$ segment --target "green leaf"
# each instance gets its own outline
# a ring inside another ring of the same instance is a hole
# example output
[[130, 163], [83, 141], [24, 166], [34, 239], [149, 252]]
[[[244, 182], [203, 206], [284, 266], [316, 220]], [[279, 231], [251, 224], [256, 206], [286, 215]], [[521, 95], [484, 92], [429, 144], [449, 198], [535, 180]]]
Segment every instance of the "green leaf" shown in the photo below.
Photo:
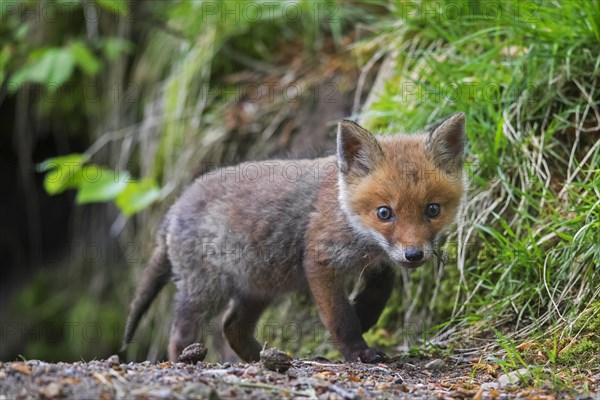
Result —
[[88, 75], [92, 76], [96, 74], [101, 67], [100, 63], [92, 52], [81, 42], [75, 42], [70, 45], [71, 51], [75, 61], [80, 68]]
[[113, 60], [117, 57], [123, 52], [130, 52], [133, 47], [132, 43], [126, 40], [119, 38], [106, 38], [102, 43], [102, 49], [106, 58], [109, 60]]
[[82, 154], [78, 153], [72, 153], [72, 154], [50, 158], [36, 165], [36, 172], [44, 172], [48, 171], [52, 169], [58, 168], [65, 164], [73, 164], [78, 163], [82, 166], [87, 160], [87, 157]]
[[51, 195], [59, 194], [68, 189], [77, 187], [81, 180], [81, 170], [87, 159], [84, 155], [77, 153], [68, 155], [57, 157], [46, 160], [41, 163], [37, 164], [36, 168], [38, 172], [46, 172], [44, 179], [44, 187], [47, 193]]
[[102, 7], [116, 14], [121, 15], [129, 15], [129, 8], [127, 0], [97, 0], [97, 3]]
[[0, 85], [2, 85], [6, 76], [6, 74], [8, 63], [10, 59], [11, 50], [9, 46], [5, 45], [0, 51]]
[[17, 41], [21, 41], [26, 40], [27, 36], [27, 34], [29, 31], [30, 26], [29, 23], [22, 23], [17, 29], [17, 30], [14, 37]]
[[126, 188], [129, 182], [130, 176], [127, 171], [119, 171], [117, 172], [99, 167], [90, 165], [83, 170], [80, 184], [76, 199], [77, 204], [83, 204], [97, 202], [102, 202], [114, 199]]
[[146, 178], [139, 182], [129, 182], [124, 191], [119, 194], [116, 199], [116, 204], [126, 216], [131, 216], [147, 207], [160, 197], [160, 190], [153, 178]]
[[12, 92], [16, 91], [23, 82], [34, 82], [44, 84], [51, 84], [59, 86], [71, 77], [74, 66], [74, 58], [69, 48], [51, 48], [44, 51], [39, 59], [29, 63], [15, 74], [9, 87]]

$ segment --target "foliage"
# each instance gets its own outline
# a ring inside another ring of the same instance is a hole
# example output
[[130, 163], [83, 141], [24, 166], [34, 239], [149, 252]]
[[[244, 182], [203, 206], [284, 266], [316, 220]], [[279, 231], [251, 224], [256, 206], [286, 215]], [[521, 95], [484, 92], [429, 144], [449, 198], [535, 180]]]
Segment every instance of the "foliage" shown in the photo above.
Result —
[[[511, 327], [511, 338], [528, 337], [544, 325], [547, 335], [578, 336], [573, 327], [598, 299], [600, 247], [598, 164], [600, 160], [599, 131], [600, 117], [597, 90], [600, 56], [598, 51], [600, 10], [598, 2], [534, 2], [520, 3], [500, 2], [474, 3], [465, 1], [425, 2], [397, 2], [393, 10], [397, 18], [382, 26], [382, 31], [374, 41], [387, 43], [394, 68], [386, 77], [384, 90], [364, 113], [370, 125], [390, 130], [415, 128], [459, 109], [467, 113], [469, 142], [468, 167], [471, 188], [468, 201], [460, 218], [458, 233], [451, 238], [450, 247], [456, 248], [457, 258], [451, 262], [459, 267], [460, 275], [451, 281], [458, 289], [445, 292], [454, 299], [452, 323], [443, 326], [441, 334], [462, 329], [478, 330], [483, 320], [492, 327]], [[429, 285], [420, 286], [419, 293], [435, 290]], [[486, 14], [486, 10], [495, 10], [493, 18]]]
[[[597, 346], [597, 337], [582, 337], [598, 327], [600, 236], [600, 155], [598, 78], [600, 74], [600, 9], [598, 1], [524, 2], [447, 0], [399, 1], [385, 2], [289, 2], [303, 10], [301, 18], [287, 18], [284, 2], [233, 2], [238, 6], [257, 4], [261, 17], [234, 19], [198, 1], [146, 2], [147, 22], [160, 21], [132, 40], [106, 32], [95, 37], [73, 25], [39, 43], [30, 41], [31, 23], [22, 24], [11, 15], [0, 29], [0, 78], [15, 96], [26, 85], [42, 85], [54, 90], [70, 83], [79, 87], [95, 81], [109, 94], [112, 82], [99, 79], [126, 59], [127, 80], [140, 102], [93, 105], [76, 96], [51, 103], [43, 100], [37, 105], [42, 112], [78, 121], [84, 114], [92, 120], [109, 121], [111, 111], [126, 109], [127, 119], [116, 126], [92, 125], [87, 140], [94, 143], [88, 152], [55, 157], [39, 165], [47, 192], [54, 195], [74, 188], [79, 202], [114, 201], [124, 215], [132, 216], [159, 198], [167, 198], [191, 179], [195, 166], [202, 162], [231, 162], [248, 154], [263, 155], [271, 138], [261, 136], [281, 110], [265, 114], [262, 123], [248, 122], [250, 135], [228, 128], [227, 112], [240, 98], [228, 98], [221, 89], [244, 73], [261, 79], [296, 76], [291, 52], [307, 64], [319, 59], [323, 49], [331, 42], [346, 64], [358, 65], [364, 71], [377, 66], [380, 73], [360, 117], [369, 128], [385, 132], [412, 131], [458, 110], [467, 113], [469, 141], [467, 167], [470, 189], [456, 232], [449, 236], [440, 264], [401, 276], [402, 293], [395, 293], [377, 326], [366, 335], [371, 344], [413, 347], [416, 337], [428, 342], [451, 339], [453, 347], [481, 346], [481, 338], [491, 342], [504, 356], [505, 368], [523, 366], [526, 361], [513, 344], [532, 337], [553, 341], [545, 356], [552, 364], [589, 356]], [[330, 351], [321, 336], [313, 342], [297, 344], [281, 336], [274, 343], [296, 347], [301, 354]], [[164, 316], [169, 308], [165, 297], [145, 324], [164, 335], [168, 328]], [[289, 312], [290, 304], [266, 314], [264, 321], [296, 317], [315, 322], [314, 314]], [[102, 151], [124, 154], [134, 168], [108, 168], [106, 160], [99, 160]], [[134, 3], [99, 1], [100, 6], [118, 16], [133, 13]], [[83, 313], [97, 311], [81, 298], [70, 311]], [[314, 18], [315, 3], [322, 11], [335, 10], [335, 19]], [[123, 284], [116, 290], [125, 305], [130, 288]], [[83, 179], [98, 170], [103, 179]], [[152, 343], [154, 349], [165, 340], [161, 336]], [[248, 142], [259, 150], [245, 153]], [[571, 342], [573, 350], [560, 354]]]
[[87, 162], [88, 156], [81, 154], [69, 154], [71, 155], [57, 157], [46, 160], [38, 165], [38, 172], [45, 172], [44, 187], [50, 195], [60, 194], [68, 189], [77, 189], [76, 203], [81, 204], [114, 200], [117, 205], [126, 216], [130, 216], [140, 211], [155, 201], [160, 198], [160, 191], [153, 178], [146, 178], [139, 182], [131, 179], [130, 174], [126, 171], [113, 171]]
[[[27, 329], [19, 344], [24, 354], [38, 357], [43, 356], [48, 361], [59, 361], [67, 359], [79, 359], [90, 360], [98, 357], [98, 353], [107, 354], [119, 346], [122, 323], [121, 305], [115, 300], [107, 300], [100, 303], [96, 301], [87, 293], [83, 285], [78, 289], [60, 287], [60, 279], [41, 270], [32, 278], [29, 284], [14, 300], [12, 313], [28, 315], [30, 319], [26, 325]], [[12, 328], [12, 322], [6, 322], [6, 327]]]

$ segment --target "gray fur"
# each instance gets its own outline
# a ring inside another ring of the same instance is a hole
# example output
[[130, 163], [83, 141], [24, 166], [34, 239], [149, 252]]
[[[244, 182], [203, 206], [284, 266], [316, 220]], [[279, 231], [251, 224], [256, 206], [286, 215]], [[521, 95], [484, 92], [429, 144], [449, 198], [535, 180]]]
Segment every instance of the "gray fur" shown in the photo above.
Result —
[[[247, 163], [214, 171], [198, 178], [187, 188], [165, 216], [155, 253], [136, 292], [128, 320], [124, 343], [130, 342], [140, 318], [163, 285], [166, 271], [170, 274], [177, 288], [172, 336], [180, 336], [182, 341], [194, 340], [199, 328], [225, 309], [231, 300], [238, 303], [246, 301], [269, 303], [276, 295], [292, 291], [308, 291], [303, 265], [308, 217], [314, 212], [319, 185], [329, 179], [337, 182], [338, 171], [336, 156], [312, 160], [277, 160]], [[352, 239], [350, 246], [340, 246], [335, 240], [322, 242], [322, 255], [333, 264], [341, 266], [354, 266], [368, 254], [378, 256], [382, 251], [375, 245], [354, 234], [347, 222], [338, 215], [331, 215], [331, 221]], [[260, 169], [260, 176], [250, 173]]]
[[[375, 229], [363, 226], [358, 215], [350, 210], [347, 197], [348, 185], [354, 185], [387, 160], [392, 175], [391, 182], [380, 183], [410, 190], [417, 183], [412, 176], [405, 177], [401, 170], [412, 162], [433, 161], [442, 168], [459, 169], [462, 165], [464, 141], [464, 113], [450, 117], [428, 134], [412, 136], [400, 135], [379, 139], [351, 121], [340, 122], [337, 155], [313, 160], [275, 160], [246, 163], [213, 171], [197, 178], [183, 193], [166, 214], [158, 236], [157, 247], [132, 302], [125, 335], [125, 344], [130, 341], [140, 318], [170, 276], [177, 287], [168, 356], [174, 361], [184, 347], [196, 340], [199, 330], [229, 305], [225, 313], [225, 333], [233, 349], [245, 360], [257, 360], [260, 346], [253, 337], [254, 327], [261, 313], [277, 295], [293, 291], [311, 292], [317, 301], [321, 317], [327, 313], [325, 323], [346, 358], [378, 362], [380, 355], [368, 348], [360, 334], [375, 323], [389, 296], [393, 279], [392, 258], [399, 260], [391, 250], [401, 238], [396, 228], [385, 236]], [[353, 307], [345, 298], [344, 287], [336, 278], [360, 270], [363, 286]], [[392, 202], [412, 211], [401, 215], [403, 226], [419, 226], [423, 224], [421, 205], [399, 203], [394, 198]], [[379, 204], [373, 204], [373, 213]]]

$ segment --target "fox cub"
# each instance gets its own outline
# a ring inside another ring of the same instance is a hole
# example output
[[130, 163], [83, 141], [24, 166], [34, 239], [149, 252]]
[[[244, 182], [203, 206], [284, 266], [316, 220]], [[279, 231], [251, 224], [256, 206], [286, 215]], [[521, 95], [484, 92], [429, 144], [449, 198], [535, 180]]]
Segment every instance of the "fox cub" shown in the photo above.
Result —
[[[293, 291], [308, 291], [314, 299], [323, 323], [346, 360], [373, 363], [385, 360], [385, 354], [368, 347], [361, 335], [376, 323], [392, 291], [396, 266], [415, 268], [429, 260], [441, 235], [454, 219], [463, 196], [463, 158], [465, 143], [465, 114], [456, 113], [425, 133], [377, 137], [351, 121], [341, 121], [338, 127], [336, 155], [312, 160], [276, 160], [246, 163], [213, 171], [199, 177], [187, 188], [167, 213], [158, 233], [156, 247], [132, 302], [123, 342], [129, 343], [142, 316], [163, 286], [172, 278], [177, 288], [168, 352], [170, 360], [176, 360], [183, 349], [196, 340], [200, 327], [225, 309], [223, 328], [229, 344], [241, 359], [248, 361], [258, 360], [261, 347], [254, 337], [254, 330], [261, 313], [278, 294]], [[355, 293], [350, 300], [346, 290], [347, 276], [359, 276]]]

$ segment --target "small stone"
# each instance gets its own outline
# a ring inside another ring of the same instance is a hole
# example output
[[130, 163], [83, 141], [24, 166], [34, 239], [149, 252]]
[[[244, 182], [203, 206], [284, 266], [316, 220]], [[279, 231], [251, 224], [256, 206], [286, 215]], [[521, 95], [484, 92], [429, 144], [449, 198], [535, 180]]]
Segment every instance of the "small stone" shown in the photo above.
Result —
[[62, 386], [58, 383], [54, 382], [40, 389], [39, 392], [42, 398], [46, 398], [51, 399], [56, 398], [62, 395]]
[[260, 351], [260, 358], [265, 368], [274, 371], [282, 373], [287, 371], [291, 366], [292, 357], [289, 354], [281, 351], [274, 348]]
[[111, 355], [106, 361], [106, 365], [109, 367], [114, 367], [120, 365], [120, 363], [119, 356], [115, 354], [116, 355]]
[[201, 375], [213, 377], [220, 377], [225, 376], [229, 374], [229, 371], [225, 369], [208, 369], [200, 372]]
[[178, 358], [178, 362], [181, 362], [191, 364], [195, 364], [204, 360], [207, 354], [207, 348], [202, 344], [198, 343], [194, 343], [184, 349], [181, 354]]
[[259, 374], [260, 370], [257, 366], [251, 365], [245, 369], [242, 374], [242, 376], [247, 377], [253, 377]]
[[144, 394], [148, 397], [152, 398], [165, 399], [173, 398], [175, 397], [172, 391], [168, 388], [160, 388], [162, 389], [157, 389], [148, 391], [148, 392]]
[[185, 397], [190, 398], [216, 399], [220, 398], [219, 397], [215, 390], [207, 384], [201, 383], [191, 383], [184, 387], [182, 393]]
[[395, 384], [403, 384], [404, 382], [403, 378], [400, 376], [398, 376], [394, 381]]
[[523, 381], [527, 382], [531, 379], [531, 374], [527, 368], [523, 368], [516, 371], [513, 371], [507, 374], [501, 375], [498, 379], [499, 388], [517, 387], [521, 385]]
[[480, 387], [480, 390], [485, 391], [495, 390], [499, 388], [499, 383], [497, 382], [484, 382], [486, 383], [482, 383]]
[[432, 370], [437, 370], [441, 369], [445, 367], [445, 364], [443, 360], [439, 359], [434, 359], [425, 365], [425, 369]]

